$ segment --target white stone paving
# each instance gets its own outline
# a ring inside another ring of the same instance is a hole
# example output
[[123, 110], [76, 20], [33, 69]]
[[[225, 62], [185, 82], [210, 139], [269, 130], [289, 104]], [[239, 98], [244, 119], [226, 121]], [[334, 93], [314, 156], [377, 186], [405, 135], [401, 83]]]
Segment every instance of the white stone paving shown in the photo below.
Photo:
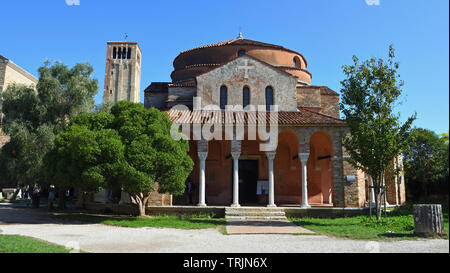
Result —
[[125, 252], [142, 253], [146, 252], [167, 253], [299, 253], [317, 253], [386, 252], [390, 253], [405, 252], [434, 252], [449, 253], [449, 240], [432, 240], [376, 241], [338, 239], [325, 236], [311, 235], [223, 235], [216, 229], [196, 230], [191, 230], [147, 228], [126, 228], [95, 224], [66, 223], [54, 221], [44, 214], [36, 213], [28, 209], [13, 209], [0, 206], [0, 228], [4, 234], [15, 234], [29, 236], [37, 238], [61, 245], [79, 246], [83, 251], [104, 253], [117, 252]]

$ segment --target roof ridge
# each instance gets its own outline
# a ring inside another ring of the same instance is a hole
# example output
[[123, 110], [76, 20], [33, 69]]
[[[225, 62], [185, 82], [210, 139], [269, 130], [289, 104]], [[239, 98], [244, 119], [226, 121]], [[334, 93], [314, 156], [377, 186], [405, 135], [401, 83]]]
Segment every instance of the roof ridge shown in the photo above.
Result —
[[277, 71], [287, 75], [288, 76], [292, 77], [297, 78], [297, 77], [283, 70], [278, 68], [278, 67], [259, 59], [250, 55], [246, 54], [245, 55], [239, 56], [237, 56], [226, 62], [222, 63], [215, 67], [210, 70], [204, 72], [197, 75], [195, 76], [197, 77], [201, 75], [203, 75], [210, 72], [222, 67], [240, 58], [248, 57], [263, 64], [268, 66]]
[[312, 113], [320, 115], [336, 120], [340, 121], [344, 121], [343, 119], [332, 117], [334, 116], [330, 116], [323, 113], [317, 112], [307, 109], [307, 107], [300, 107], [301, 109], [309, 112]]
[[236, 38], [230, 39], [225, 41], [219, 42], [214, 43], [201, 46], [186, 50], [181, 52], [180, 54], [181, 54], [192, 51], [199, 49], [205, 48], [212, 47], [220, 46], [229, 44], [237, 40], [241, 40], [245, 38], [239, 37]]

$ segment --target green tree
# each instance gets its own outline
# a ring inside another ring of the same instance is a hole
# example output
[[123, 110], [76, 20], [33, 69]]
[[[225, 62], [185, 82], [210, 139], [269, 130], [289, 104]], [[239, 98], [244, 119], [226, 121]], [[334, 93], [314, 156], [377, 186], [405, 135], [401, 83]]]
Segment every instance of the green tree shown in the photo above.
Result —
[[4, 132], [12, 138], [0, 151], [0, 184], [18, 185], [33, 184], [45, 184], [43, 173], [43, 156], [52, 149], [56, 135], [64, 130], [68, 126], [71, 119], [81, 113], [91, 111], [94, 105], [93, 97], [98, 91], [98, 81], [92, 78], [93, 68], [88, 64], [78, 64], [70, 69], [62, 63], [51, 64], [48, 60], [38, 71], [40, 76], [36, 89], [22, 85], [11, 85], [2, 93], [3, 101], [2, 110], [5, 116], [3, 127]]
[[188, 154], [189, 146], [186, 140], [177, 141], [171, 138], [170, 131], [172, 124], [167, 115], [156, 109], [145, 109], [142, 104], [123, 101], [112, 107], [111, 114], [101, 111], [97, 113], [79, 115], [68, 129], [57, 136], [55, 148], [46, 156], [47, 175], [62, 187], [74, 187], [83, 192], [90, 193], [96, 192], [101, 188], [121, 188], [130, 194], [132, 201], [137, 205], [140, 216], [144, 216], [146, 205], [151, 193], [155, 191], [155, 183], [159, 185], [158, 189], [159, 193], [183, 194], [185, 187], [185, 180], [192, 170], [193, 162]]
[[82, 114], [75, 118], [71, 126], [65, 131], [56, 136], [55, 147], [45, 156], [44, 161], [47, 179], [51, 180], [53, 184], [62, 189], [77, 188], [79, 193], [78, 206], [83, 208], [84, 204], [84, 195], [91, 193], [95, 193], [104, 188], [116, 188], [120, 186], [119, 181], [121, 164], [124, 162], [124, 152], [125, 148], [116, 130], [109, 129], [114, 119], [113, 115], [102, 112], [97, 114]]
[[151, 192], [155, 190], [155, 182], [158, 182], [158, 191], [161, 193], [182, 194], [185, 188], [185, 181], [192, 170], [193, 166], [193, 160], [188, 156], [189, 145], [186, 140], [177, 141], [171, 138], [170, 131], [172, 124], [167, 115], [154, 108], [145, 110], [144, 105], [123, 101], [112, 107], [111, 112], [115, 117], [114, 127], [119, 133], [126, 148], [125, 153], [126, 163], [122, 165], [122, 173], [121, 182], [125, 191], [129, 193], [134, 202], [138, 205], [139, 215], [145, 216], [145, 208]]
[[355, 167], [367, 173], [373, 178], [376, 198], [377, 219], [381, 219], [381, 201], [385, 192], [384, 175], [387, 171], [399, 172], [391, 168], [393, 160], [407, 147], [411, 126], [416, 116], [409, 117], [404, 124], [400, 124], [400, 115], [393, 112], [393, 108], [401, 93], [403, 82], [399, 80], [398, 68], [399, 64], [394, 62], [394, 48], [389, 46], [389, 58], [387, 63], [382, 59], [372, 58], [361, 63], [355, 55], [353, 59], [353, 65], [343, 65], [343, 71], [347, 78], [341, 82], [342, 88], [342, 97], [341, 108], [349, 127], [350, 134], [343, 139], [343, 145], [350, 156], [349, 162]]
[[415, 128], [412, 132], [409, 147], [405, 153], [405, 173], [408, 184], [408, 188], [416, 199], [418, 199], [429, 196], [430, 190], [434, 188], [433, 185], [437, 184], [449, 175], [448, 154], [449, 156], [448, 145], [437, 134], [430, 130], [421, 128]]

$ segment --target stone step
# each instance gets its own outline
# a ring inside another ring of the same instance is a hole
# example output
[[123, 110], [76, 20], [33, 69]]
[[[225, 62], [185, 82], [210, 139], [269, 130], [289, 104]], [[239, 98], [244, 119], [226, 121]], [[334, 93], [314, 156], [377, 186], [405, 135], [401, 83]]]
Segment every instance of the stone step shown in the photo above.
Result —
[[231, 220], [287, 220], [284, 210], [279, 208], [252, 207], [241, 207], [237, 208], [225, 208], [225, 218]]
[[255, 221], [253, 220], [270, 221], [285, 221], [288, 219], [284, 216], [226, 216], [225, 218], [228, 220], [250, 220]]
[[225, 215], [236, 216], [274, 216], [285, 216], [285, 213], [283, 212], [249, 212], [243, 211], [241, 212], [226, 212]]
[[273, 208], [255, 207], [240, 207], [236, 208], [232, 207], [229, 207], [225, 208], [226, 212], [232, 212], [237, 211], [242, 212], [240, 211], [253, 212], [284, 212], [284, 209], [277, 208]]

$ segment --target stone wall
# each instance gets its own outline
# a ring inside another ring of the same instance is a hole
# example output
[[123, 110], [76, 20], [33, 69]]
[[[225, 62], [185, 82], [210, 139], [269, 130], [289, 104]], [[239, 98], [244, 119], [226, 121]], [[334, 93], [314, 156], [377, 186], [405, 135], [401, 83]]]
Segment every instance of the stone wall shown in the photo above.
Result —
[[321, 97], [319, 88], [315, 89], [310, 88], [306, 89], [303, 89], [297, 88], [297, 103], [298, 107], [306, 107], [321, 108], [322, 106]]
[[320, 112], [326, 115], [336, 118], [340, 118], [339, 98], [339, 96], [331, 95], [323, 95], [322, 93], [321, 98], [321, 108], [322, 108]]
[[[220, 89], [223, 84], [228, 88], [228, 105], [243, 105], [243, 89], [246, 85], [250, 90], [250, 105], [266, 105], [265, 91], [268, 86], [273, 87], [274, 100], [274, 104], [279, 106], [280, 111], [297, 111], [296, 94], [296, 89], [297, 79], [289, 74], [280, 71], [262, 62], [245, 55], [229, 63], [197, 77], [197, 96], [202, 97], [202, 106], [211, 105], [220, 105]], [[247, 74], [245, 73], [245, 69], [241, 69], [244, 65], [249, 67]]]
[[166, 103], [168, 98], [167, 93], [152, 93], [149, 92], [145, 93], [145, 99], [144, 104], [146, 109], [150, 108], [155, 107], [155, 108], [164, 110], [166, 107]]
[[[344, 183], [345, 201], [346, 207], [365, 207], [366, 197], [365, 199], [366, 193], [365, 194], [366, 189], [365, 174], [361, 171], [355, 168], [346, 160], [344, 160]], [[347, 181], [347, 177], [354, 177], [356, 181]]]

